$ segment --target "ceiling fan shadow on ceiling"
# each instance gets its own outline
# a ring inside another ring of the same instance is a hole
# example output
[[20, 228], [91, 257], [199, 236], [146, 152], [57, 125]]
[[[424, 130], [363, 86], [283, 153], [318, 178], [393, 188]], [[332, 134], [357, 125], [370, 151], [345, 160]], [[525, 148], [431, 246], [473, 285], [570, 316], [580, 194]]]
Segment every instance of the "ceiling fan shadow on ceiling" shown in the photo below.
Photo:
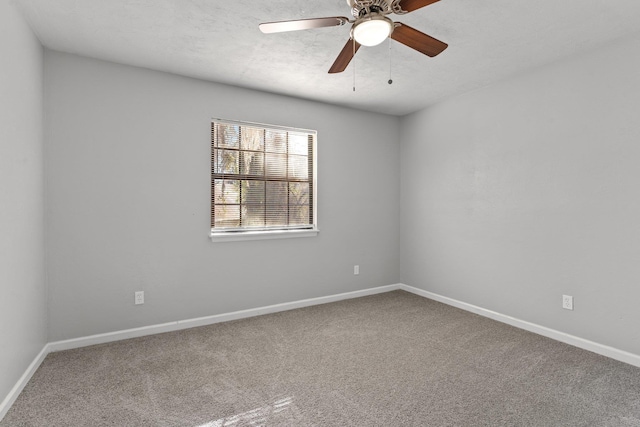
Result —
[[386, 16], [393, 13], [399, 15], [406, 14], [439, 1], [440, 0], [346, 0], [351, 9], [354, 20], [344, 17], [330, 17], [283, 21], [263, 23], [259, 25], [260, 30], [266, 34], [345, 25], [347, 23], [352, 24], [350, 38], [331, 67], [328, 73], [339, 73], [344, 71], [361, 46], [375, 46], [390, 38], [430, 57], [435, 57], [447, 48], [447, 44], [402, 23], [393, 21]]

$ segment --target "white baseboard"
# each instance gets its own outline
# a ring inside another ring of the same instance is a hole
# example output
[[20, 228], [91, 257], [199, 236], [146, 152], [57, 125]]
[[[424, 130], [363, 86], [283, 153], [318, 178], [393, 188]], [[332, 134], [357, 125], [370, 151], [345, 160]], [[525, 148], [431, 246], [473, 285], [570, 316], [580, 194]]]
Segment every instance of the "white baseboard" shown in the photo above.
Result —
[[635, 354], [591, 341], [549, 328], [489, 310], [470, 304], [404, 284], [400, 284], [399, 289], [430, 299], [501, 322], [522, 329], [589, 351], [623, 362], [640, 367], [640, 356]]
[[0, 421], [2, 420], [26, 385], [36, 371], [49, 352], [48, 345], [47, 343], [31, 363], [9, 393], [0, 404]]
[[310, 306], [350, 299], [401, 289], [399, 284], [395, 284], [334, 295], [307, 299], [285, 303], [227, 313], [148, 326], [60, 341], [49, 343], [49, 352], [60, 351], [144, 336], [224, 322], [284, 311]]

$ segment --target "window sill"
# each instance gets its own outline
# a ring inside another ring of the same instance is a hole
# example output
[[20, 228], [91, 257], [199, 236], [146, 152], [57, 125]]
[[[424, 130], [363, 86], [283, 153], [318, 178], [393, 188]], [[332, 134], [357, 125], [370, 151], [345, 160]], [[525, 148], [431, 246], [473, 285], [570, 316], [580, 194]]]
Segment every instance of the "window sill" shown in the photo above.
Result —
[[320, 230], [314, 229], [304, 229], [302, 230], [286, 230], [264, 231], [231, 232], [225, 233], [211, 233], [210, 236], [212, 242], [216, 243], [220, 242], [241, 241], [276, 239], [290, 238], [313, 237], [317, 236]]

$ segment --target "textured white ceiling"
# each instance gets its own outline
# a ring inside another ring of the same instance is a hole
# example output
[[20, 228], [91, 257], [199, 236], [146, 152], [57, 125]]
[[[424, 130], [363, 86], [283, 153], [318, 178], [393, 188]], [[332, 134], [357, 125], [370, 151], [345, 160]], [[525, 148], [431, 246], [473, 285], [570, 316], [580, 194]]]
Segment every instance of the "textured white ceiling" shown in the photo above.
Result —
[[[391, 43], [391, 69], [393, 84], [389, 86], [389, 43], [360, 50], [344, 74], [331, 75], [326, 73], [349, 37], [349, 26], [264, 35], [257, 29], [260, 22], [331, 16], [350, 16], [346, 0], [229, 0], [16, 0], [43, 44], [51, 49], [203, 79], [389, 114], [402, 115], [418, 110], [443, 98], [481, 87], [506, 77], [584, 50], [606, 47], [608, 42], [640, 31], [640, 2], [636, 0], [444, 0], [403, 16], [391, 15], [392, 19], [414, 27], [449, 44], [449, 48], [436, 58], [429, 58], [396, 42]], [[354, 65], [357, 88], [353, 93]]]

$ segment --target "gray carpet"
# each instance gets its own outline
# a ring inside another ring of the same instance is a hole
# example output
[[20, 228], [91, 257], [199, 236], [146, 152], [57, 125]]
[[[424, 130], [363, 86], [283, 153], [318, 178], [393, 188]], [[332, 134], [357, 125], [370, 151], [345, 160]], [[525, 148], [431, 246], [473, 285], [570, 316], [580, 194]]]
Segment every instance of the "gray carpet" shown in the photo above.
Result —
[[640, 369], [417, 296], [401, 291], [394, 292], [231, 322], [56, 353], [49, 354], [1, 423], [0, 426], [183, 426], [191, 427], [252, 426], [640, 426]]

